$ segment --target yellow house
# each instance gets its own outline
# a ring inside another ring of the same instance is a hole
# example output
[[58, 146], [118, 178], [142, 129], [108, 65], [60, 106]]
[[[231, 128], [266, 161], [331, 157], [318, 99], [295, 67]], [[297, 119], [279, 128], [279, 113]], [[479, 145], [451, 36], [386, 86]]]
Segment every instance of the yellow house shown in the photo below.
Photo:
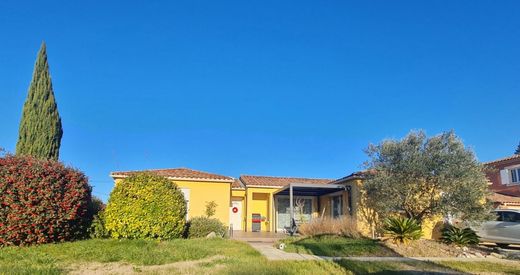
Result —
[[149, 172], [166, 177], [176, 183], [183, 193], [187, 203], [187, 218], [204, 215], [206, 203], [214, 200], [217, 204], [216, 208], [215, 217], [224, 223], [229, 225], [229, 213], [231, 186], [235, 180], [231, 177], [224, 176], [185, 168], [176, 168], [174, 169], [162, 169], [138, 171], [113, 172], [110, 174], [116, 184], [123, 179], [134, 173], [141, 172]]
[[[363, 173], [355, 173], [337, 180], [290, 177], [281, 177], [242, 175], [237, 179], [226, 176], [183, 168], [167, 169], [145, 170], [171, 179], [182, 190], [188, 205], [187, 217], [203, 216], [206, 204], [212, 200], [217, 204], [215, 217], [233, 230], [240, 231], [265, 232], [285, 232], [291, 228], [291, 221], [297, 224], [306, 222], [317, 217], [347, 217], [355, 220], [358, 228], [363, 234], [369, 236], [371, 231], [370, 223], [366, 220], [366, 212], [359, 203], [361, 199], [360, 189], [363, 179]], [[115, 180], [115, 184], [132, 174], [145, 171], [127, 171], [125, 172], [112, 172], [111, 177]], [[429, 234], [425, 232], [425, 237], [431, 238], [431, 229]]]

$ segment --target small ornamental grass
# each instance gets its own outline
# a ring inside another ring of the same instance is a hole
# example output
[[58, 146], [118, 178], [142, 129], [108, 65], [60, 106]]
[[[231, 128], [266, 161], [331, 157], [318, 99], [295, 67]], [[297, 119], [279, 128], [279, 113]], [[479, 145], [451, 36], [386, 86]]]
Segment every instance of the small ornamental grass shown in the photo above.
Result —
[[78, 240], [87, 237], [89, 227], [92, 217], [91, 200], [91, 188], [88, 183], [87, 177], [80, 171], [66, 166], [59, 162], [50, 160], [41, 160], [27, 156], [14, 156], [8, 155], [0, 159], [0, 246], [11, 245], [28, 245]]
[[184, 232], [186, 217], [186, 202], [182, 193], [175, 183], [168, 179], [160, 176], [149, 173], [137, 173], [117, 183], [110, 196], [108, 203], [104, 212], [104, 225], [109, 235], [113, 238], [144, 239], [169, 239], [182, 237]]
[[469, 228], [464, 228], [462, 229], [451, 225], [447, 225], [442, 231], [442, 235], [441, 240], [449, 244], [454, 244], [463, 246], [466, 245], [473, 245], [479, 243], [479, 237], [473, 229]]
[[396, 243], [402, 243], [406, 244], [413, 240], [418, 240], [422, 235], [422, 230], [420, 225], [415, 219], [400, 217], [389, 217], [385, 222], [384, 228], [386, 236], [393, 240]]
[[317, 218], [312, 220], [307, 223], [303, 223], [298, 227], [298, 231], [301, 235], [306, 236], [333, 235], [343, 236], [353, 238], [359, 238], [360, 234], [357, 230], [356, 224], [354, 220], [346, 217], [336, 218], [322, 217], [324, 218]]

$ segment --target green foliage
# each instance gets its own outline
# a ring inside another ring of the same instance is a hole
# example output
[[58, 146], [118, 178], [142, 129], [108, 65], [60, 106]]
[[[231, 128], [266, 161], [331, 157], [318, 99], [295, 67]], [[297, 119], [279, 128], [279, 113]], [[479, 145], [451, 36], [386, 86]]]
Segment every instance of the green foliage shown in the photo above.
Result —
[[217, 236], [224, 237], [226, 236], [227, 230], [226, 226], [219, 220], [214, 218], [202, 217], [193, 217], [188, 223], [187, 230], [188, 234], [188, 238], [202, 238], [207, 236], [210, 232], [215, 232]]
[[418, 240], [422, 235], [422, 231], [421, 226], [416, 220], [412, 218], [396, 217], [388, 217], [385, 222], [384, 228], [386, 235], [396, 243], [407, 243], [413, 240]]
[[89, 236], [92, 238], [105, 238], [109, 237], [108, 233], [105, 228], [104, 211], [106, 207], [102, 200], [97, 197], [93, 196], [90, 203], [90, 210], [94, 218], [93, 219], [89, 229]]
[[441, 239], [445, 242], [449, 244], [464, 245], [473, 245], [479, 243], [479, 237], [473, 229], [469, 228], [464, 228], [462, 229], [451, 225], [447, 225], [442, 231], [442, 235]]
[[519, 142], [517, 149], [515, 150], [515, 154], [520, 155], [520, 144]]
[[90, 227], [89, 234], [91, 238], [107, 238], [110, 236], [108, 231], [106, 229], [105, 222], [104, 211], [100, 211], [95, 215]]
[[439, 135], [427, 138], [423, 131], [409, 133], [403, 140], [386, 140], [377, 145], [370, 145], [366, 151], [370, 159], [366, 166], [368, 171], [362, 192], [366, 199], [365, 203], [369, 208], [374, 209], [379, 219], [383, 220], [399, 211], [405, 213], [407, 217], [416, 219], [420, 224], [425, 219], [440, 215], [452, 214], [459, 219], [471, 222], [485, 220], [490, 217], [491, 204], [484, 201], [489, 192], [483, 165], [478, 162], [473, 152], [465, 147], [461, 140], [452, 132], [446, 132]]
[[26, 245], [77, 240], [87, 237], [87, 233], [92, 217], [89, 207], [91, 199], [91, 188], [85, 175], [81, 172], [72, 168], [66, 167], [60, 162], [49, 160], [42, 160], [29, 156], [14, 156], [8, 155], [0, 159], [0, 245]]
[[215, 215], [217, 204], [215, 201], [208, 201], [210, 202], [206, 202], [205, 209], [205, 213], [206, 217], [210, 218], [211, 217]]
[[23, 108], [22, 116], [19, 128], [19, 135], [16, 150], [16, 155], [29, 155], [41, 159], [59, 160], [59, 152], [63, 131], [60, 117], [54, 95], [48, 63], [45, 43], [42, 43], [34, 68], [33, 77], [29, 88], [28, 95]]
[[90, 205], [89, 207], [92, 213], [92, 215], [97, 215], [99, 212], [104, 210], [106, 206], [101, 199], [95, 196], [92, 196], [91, 199]]
[[108, 203], [104, 212], [105, 222], [105, 227], [112, 238], [147, 239], [169, 239], [181, 237], [184, 231], [186, 212], [186, 203], [182, 193], [175, 183], [166, 178], [149, 173], [137, 173], [117, 183], [110, 195]]

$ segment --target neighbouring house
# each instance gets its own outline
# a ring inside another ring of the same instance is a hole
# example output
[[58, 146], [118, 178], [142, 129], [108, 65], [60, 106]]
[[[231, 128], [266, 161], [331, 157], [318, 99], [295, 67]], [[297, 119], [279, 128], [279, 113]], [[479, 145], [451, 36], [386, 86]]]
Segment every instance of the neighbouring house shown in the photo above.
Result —
[[[183, 193], [187, 202], [188, 218], [204, 215], [205, 206], [208, 201], [215, 201], [217, 205], [215, 217], [234, 230], [258, 232], [285, 232], [291, 227], [291, 218], [298, 224], [306, 222], [318, 217], [346, 217], [355, 220], [358, 228], [364, 235], [370, 235], [371, 231], [359, 202], [360, 198], [360, 188], [362, 184], [364, 173], [358, 172], [336, 180], [311, 178], [242, 175], [237, 179], [231, 177], [184, 168], [136, 171], [112, 172], [111, 177], [115, 180], [115, 184], [134, 173], [143, 172], [149, 172], [164, 176], [174, 181]], [[431, 238], [432, 234], [430, 229], [425, 229], [424, 237]]]
[[496, 208], [520, 208], [520, 155], [515, 155], [508, 157], [485, 163], [484, 163], [488, 170], [486, 174], [490, 182], [490, 190], [494, 193], [490, 198], [495, 204]]

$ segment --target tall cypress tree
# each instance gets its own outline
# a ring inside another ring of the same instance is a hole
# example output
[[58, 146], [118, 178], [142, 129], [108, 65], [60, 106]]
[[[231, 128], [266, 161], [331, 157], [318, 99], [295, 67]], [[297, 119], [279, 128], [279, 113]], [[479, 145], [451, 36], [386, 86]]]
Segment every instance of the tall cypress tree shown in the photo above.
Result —
[[16, 148], [16, 155], [30, 155], [42, 159], [49, 159], [58, 160], [59, 156], [59, 152], [63, 130], [54, 95], [47, 57], [45, 41], [43, 42], [39, 51], [34, 68], [33, 76], [30, 85], [27, 98], [24, 105], [19, 130], [19, 136]]

